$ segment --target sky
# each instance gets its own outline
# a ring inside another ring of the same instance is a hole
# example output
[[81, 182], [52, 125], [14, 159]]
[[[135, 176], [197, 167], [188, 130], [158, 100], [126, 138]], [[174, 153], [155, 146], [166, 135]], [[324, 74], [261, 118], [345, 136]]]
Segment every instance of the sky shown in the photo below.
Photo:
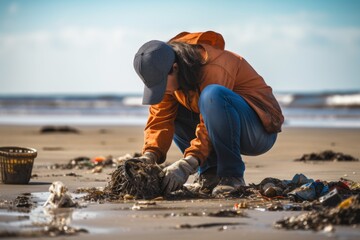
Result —
[[276, 92], [314, 92], [360, 90], [360, 1], [342, 0], [282, 0], [251, 0], [218, 1], [206, 0], [159, 1], [73, 0], [0, 0], [0, 95], [73, 94], [123, 94], [127, 93], [142, 94], [143, 84], [133, 69], [133, 58], [138, 49], [143, 43], [154, 39], [166, 41], [182, 31], [195, 32], [211, 30], [222, 34], [226, 43], [225, 48], [244, 57]]

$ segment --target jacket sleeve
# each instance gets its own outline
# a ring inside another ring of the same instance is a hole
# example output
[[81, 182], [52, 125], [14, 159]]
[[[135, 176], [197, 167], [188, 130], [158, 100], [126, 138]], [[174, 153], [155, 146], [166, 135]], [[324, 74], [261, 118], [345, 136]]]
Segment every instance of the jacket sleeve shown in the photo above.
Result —
[[200, 123], [197, 125], [195, 134], [196, 138], [191, 141], [190, 146], [190, 147], [185, 150], [184, 155], [185, 157], [189, 155], [193, 156], [200, 160], [202, 164], [205, 162], [212, 148], [212, 145], [210, 140], [208, 136], [208, 132], [207, 132], [201, 113], [200, 116]]
[[159, 164], [163, 163], [166, 159], [166, 155], [171, 145], [174, 133], [174, 122], [177, 113], [178, 103], [171, 94], [165, 94], [164, 99], [158, 104], [149, 106], [149, 115], [147, 123], [144, 132], [144, 144], [142, 152], [153, 152], [157, 157], [157, 163]]

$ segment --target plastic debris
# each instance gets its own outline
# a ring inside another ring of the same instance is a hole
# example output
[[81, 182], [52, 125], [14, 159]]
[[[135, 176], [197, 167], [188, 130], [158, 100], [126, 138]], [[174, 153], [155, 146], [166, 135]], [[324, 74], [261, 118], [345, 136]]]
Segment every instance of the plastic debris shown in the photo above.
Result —
[[356, 182], [348, 179], [341, 178], [340, 181], [347, 185], [348, 187], [351, 191], [352, 192], [360, 193], [360, 182]]
[[259, 185], [250, 184], [250, 186], [260, 191], [261, 194], [266, 197], [270, 198], [274, 198], [284, 196], [282, 197], [287, 197], [287, 194], [297, 188], [307, 183], [311, 183], [315, 181], [312, 179], [307, 178], [305, 175], [301, 174], [295, 174], [291, 180], [282, 180], [275, 178], [271, 178], [269, 177], [262, 180]]
[[338, 193], [337, 189], [335, 188], [327, 194], [319, 198], [319, 201], [323, 206], [328, 207], [334, 207], [338, 205], [338, 204], [342, 202], [342, 198], [341, 197]]
[[46, 207], [48, 206], [52, 208], [74, 207], [78, 205], [77, 204], [72, 198], [66, 186], [60, 181], [55, 181], [50, 185], [49, 189], [50, 195], [47, 200], [44, 204], [43, 206]]
[[358, 197], [354, 196], [352, 196], [342, 201], [338, 206], [338, 208], [347, 208], [351, 206], [353, 203], [354, 205], [355, 200], [356, 202]]
[[307, 178], [304, 174], [295, 174], [290, 183], [290, 184], [297, 185], [301, 185], [315, 181], [312, 179]]
[[352, 200], [347, 203], [334, 208], [325, 208], [321, 210], [316, 210], [296, 216], [288, 217], [276, 222], [274, 226], [275, 228], [279, 228], [293, 230], [313, 230], [318, 231], [320, 230], [329, 231], [329, 226], [336, 225], [352, 225], [360, 223], [360, 195], [355, 195]]
[[264, 195], [271, 198], [278, 196], [281, 196], [283, 192], [283, 189], [279, 187], [275, 187], [275, 186], [273, 187], [269, 187], [264, 191]]
[[243, 201], [239, 203], [235, 203], [233, 208], [234, 210], [245, 209], [249, 207], [248, 203], [245, 201]]
[[103, 169], [103, 166], [98, 166], [94, 167], [91, 171], [93, 173], [101, 173]]
[[97, 156], [93, 158], [92, 158], [85, 156], [81, 156], [68, 160], [70, 161], [66, 164], [55, 164], [51, 166], [51, 168], [56, 169], [86, 169], [91, 170], [99, 166], [106, 167], [117, 167], [119, 164], [123, 164], [124, 161], [140, 156], [140, 154], [138, 153], [130, 154], [128, 153], [123, 156], [122, 156], [115, 158], [111, 155], [107, 156]]
[[296, 201], [303, 201], [307, 200], [308, 201], [312, 201], [324, 195], [329, 192], [329, 187], [322, 182], [318, 181], [315, 182], [307, 183], [298, 188], [295, 189], [289, 193], [288, 192], [288, 196], [292, 198]]
[[133, 205], [131, 209], [134, 210], [140, 210], [154, 208], [156, 207], [156, 202], [154, 201], [139, 201], [137, 202]]
[[94, 157], [92, 160], [92, 162], [96, 165], [101, 164], [109, 158], [102, 156], [96, 156], [98, 157]]

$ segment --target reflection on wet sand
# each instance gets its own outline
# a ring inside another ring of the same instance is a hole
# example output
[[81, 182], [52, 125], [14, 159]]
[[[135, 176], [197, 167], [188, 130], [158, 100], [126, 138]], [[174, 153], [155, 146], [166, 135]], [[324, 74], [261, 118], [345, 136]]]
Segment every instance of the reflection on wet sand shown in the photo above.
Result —
[[56, 236], [73, 235], [80, 233], [87, 233], [88, 231], [82, 228], [76, 228], [71, 226], [72, 216], [75, 208], [47, 208], [40, 206], [35, 207], [36, 204], [33, 200], [33, 196], [25, 195], [21, 195], [15, 199], [21, 199], [22, 205], [17, 204], [18, 201], [10, 202], [11, 201], [1, 202], [0, 215], [8, 216], [10, 214], [6, 211], [14, 211], [15, 217], [17, 212], [21, 212], [23, 214], [18, 215], [17, 219], [13, 221], [9, 218], [0, 225], [0, 237], [41, 237], [48, 236], [52, 237]]

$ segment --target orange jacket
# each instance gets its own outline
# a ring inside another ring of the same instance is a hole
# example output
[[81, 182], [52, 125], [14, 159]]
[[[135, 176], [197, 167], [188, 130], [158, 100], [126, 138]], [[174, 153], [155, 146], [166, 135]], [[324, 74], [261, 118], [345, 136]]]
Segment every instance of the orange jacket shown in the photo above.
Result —
[[[169, 41], [179, 41], [191, 44], [201, 44], [206, 51], [207, 58], [206, 63], [202, 68], [200, 83], [200, 93], [208, 84], [218, 84], [226, 87], [243, 97], [258, 115], [263, 125], [267, 132], [272, 133], [281, 131], [281, 126], [284, 120], [280, 107], [273, 94], [271, 89], [245, 59], [238, 55], [229, 51], [224, 50], [224, 41], [221, 35], [214, 32], [211, 31], [202, 33], [180, 33]], [[166, 158], [166, 154], [172, 142], [174, 131], [174, 121], [176, 117], [178, 104], [181, 104], [194, 112], [199, 113], [198, 103], [199, 95], [195, 92], [192, 93], [191, 107], [187, 105], [183, 91], [179, 90], [171, 94], [166, 93], [162, 101], [158, 104], [150, 106], [148, 120], [145, 129], [143, 152], [152, 152], [156, 154], [158, 158], [158, 163], [164, 162]], [[206, 159], [212, 147], [201, 114], [200, 115], [200, 122], [195, 130], [196, 138], [192, 140], [189, 148], [185, 150], [184, 156], [190, 155], [194, 156], [204, 162]]]

